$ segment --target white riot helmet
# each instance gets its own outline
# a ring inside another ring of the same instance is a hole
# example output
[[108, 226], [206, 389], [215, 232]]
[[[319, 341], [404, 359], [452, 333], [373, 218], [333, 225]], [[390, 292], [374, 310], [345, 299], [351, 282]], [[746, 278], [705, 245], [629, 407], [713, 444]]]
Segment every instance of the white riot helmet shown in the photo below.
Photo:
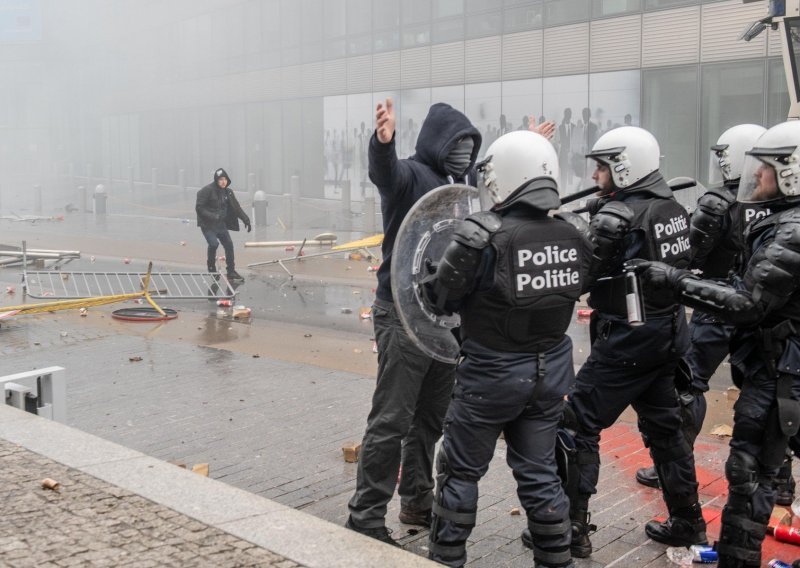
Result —
[[495, 204], [500, 204], [535, 179], [545, 177], [552, 178], [551, 186], [557, 189], [555, 180], [559, 177], [558, 157], [554, 147], [545, 137], [530, 131], [514, 131], [500, 137], [491, 144], [486, 152], [486, 159], [478, 166], [483, 174], [483, 181], [491, 202]]
[[585, 156], [609, 167], [613, 184], [618, 189], [628, 188], [653, 172], [659, 170], [660, 152], [660, 147], [654, 136], [646, 130], [638, 127], [624, 126], [612, 130], [602, 135], [594, 145], [590, 153]]
[[745, 157], [745, 152], [753, 148], [757, 139], [766, 132], [766, 128], [753, 124], [740, 124], [727, 129], [719, 138], [716, 144], [711, 146], [709, 170], [709, 183], [715, 185], [727, 182], [736, 182], [741, 178]]
[[742, 202], [764, 203], [784, 199], [793, 201], [800, 196], [800, 121], [795, 120], [779, 124], [766, 131], [756, 142], [753, 148], [746, 152], [742, 175], [737, 199]]

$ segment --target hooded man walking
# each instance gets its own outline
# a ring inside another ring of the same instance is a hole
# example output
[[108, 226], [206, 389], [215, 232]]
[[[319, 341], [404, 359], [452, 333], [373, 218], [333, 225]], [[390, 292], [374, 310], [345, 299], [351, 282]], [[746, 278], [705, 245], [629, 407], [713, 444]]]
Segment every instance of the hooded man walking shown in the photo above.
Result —
[[219, 168], [214, 173], [214, 181], [200, 189], [197, 194], [196, 203], [197, 224], [200, 228], [208, 244], [207, 264], [208, 272], [216, 273], [216, 252], [220, 243], [224, 248], [228, 280], [244, 281], [245, 279], [235, 271], [235, 260], [233, 243], [228, 230], [239, 231], [239, 219], [244, 223], [247, 232], [251, 231], [250, 219], [243, 210], [230, 187], [231, 181], [225, 169]]

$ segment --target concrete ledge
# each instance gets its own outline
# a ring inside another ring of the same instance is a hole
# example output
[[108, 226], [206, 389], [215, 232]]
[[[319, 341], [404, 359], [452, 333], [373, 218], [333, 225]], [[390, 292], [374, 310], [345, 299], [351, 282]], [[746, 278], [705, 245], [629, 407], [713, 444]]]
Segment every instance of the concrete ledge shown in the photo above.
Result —
[[308, 567], [397, 567], [435, 566], [433, 562], [256, 495], [199, 475], [67, 426], [0, 404], [0, 437], [36, 453], [153, 501]]

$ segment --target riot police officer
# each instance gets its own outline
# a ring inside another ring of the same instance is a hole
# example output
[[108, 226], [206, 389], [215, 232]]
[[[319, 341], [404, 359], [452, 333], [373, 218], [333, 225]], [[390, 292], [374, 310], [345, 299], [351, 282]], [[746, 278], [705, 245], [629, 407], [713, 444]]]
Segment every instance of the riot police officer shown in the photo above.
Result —
[[645, 262], [639, 269], [649, 286], [672, 292], [681, 302], [717, 314], [737, 327], [731, 341], [731, 363], [734, 380], [741, 383], [742, 392], [734, 408], [734, 424], [730, 453], [725, 469], [729, 487], [728, 501], [723, 511], [720, 538], [717, 544], [720, 568], [758, 567], [761, 561], [761, 546], [775, 499], [772, 481], [783, 459], [788, 437], [796, 436], [800, 419], [800, 284], [800, 120], [778, 124], [762, 135], [747, 154], [737, 200], [746, 203], [760, 203], [770, 208], [769, 215], [750, 224], [745, 233], [745, 263], [734, 286], [698, 278], [687, 271], [659, 263]]
[[504, 433], [508, 449], [508, 460], [518, 484], [518, 494], [535, 540], [534, 559], [536, 567], [571, 567], [569, 506], [558, 475], [555, 457], [556, 430], [564, 408], [564, 398], [574, 380], [571, 340], [566, 334], [576, 301], [585, 287], [592, 258], [588, 224], [572, 213], [549, 216], [547, 212], [560, 206], [556, 180], [559, 176], [556, 150], [545, 138], [532, 132], [518, 131], [503, 135], [488, 148], [482, 168], [484, 183], [494, 203], [491, 210], [471, 215], [459, 225], [426, 287], [431, 308], [441, 313], [457, 311], [461, 317], [462, 361], [457, 369], [453, 396], [445, 419], [443, 442], [437, 458], [437, 480], [429, 547], [431, 558], [449, 566], [462, 566], [466, 561], [466, 541], [475, 523], [478, 499], [478, 481], [487, 472], [499, 434]]
[[656, 468], [669, 514], [665, 522], [650, 521], [644, 530], [651, 539], [674, 546], [698, 544], [706, 542], [705, 525], [698, 500], [696, 474], [692, 450], [681, 431], [681, 415], [674, 384], [675, 368], [688, 347], [688, 334], [684, 310], [673, 298], [644, 291], [643, 299], [647, 322], [634, 327], [627, 320], [623, 265], [628, 258], [644, 257], [680, 267], [687, 267], [690, 257], [689, 220], [685, 210], [674, 198], [672, 192], [659, 171], [660, 148], [656, 139], [646, 130], [635, 127], [623, 127], [609, 131], [600, 137], [587, 157], [597, 162], [593, 178], [603, 195], [591, 222], [596, 255], [603, 261], [602, 278], [592, 287], [589, 302], [592, 309], [592, 347], [589, 357], [577, 374], [576, 386], [568, 401], [577, 417], [575, 483], [568, 483], [572, 525], [572, 555], [585, 558], [591, 554], [589, 500], [596, 491], [600, 468], [599, 443], [601, 431], [613, 424], [629, 404], [638, 414], [638, 423]]
[[[744, 247], [742, 236], [747, 223], [765, 214], [760, 205], [738, 203], [736, 198], [746, 153], [767, 129], [757, 125], [741, 124], [726, 130], [710, 150], [709, 180], [712, 185], [718, 185], [701, 196], [691, 217], [689, 234], [692, 256], [689, 268], [703, 271], [703, 276], [719, 281], [727, 281]], [[683, 407], [683, 430], [692, 447], [703, 425], [707, 407], [704, 393], [709, 390], [709, 380], [729, 352], [729, 341], [734, 327], [714, 315], [698, 309], [693, 311], [689, 325], [691, 344], [683, 366], [679, 370], [676, 382]], [[654, 467], [640, 468], [635, 475], [638, 482], [651, 487], [659, 487], [658, 478]]]

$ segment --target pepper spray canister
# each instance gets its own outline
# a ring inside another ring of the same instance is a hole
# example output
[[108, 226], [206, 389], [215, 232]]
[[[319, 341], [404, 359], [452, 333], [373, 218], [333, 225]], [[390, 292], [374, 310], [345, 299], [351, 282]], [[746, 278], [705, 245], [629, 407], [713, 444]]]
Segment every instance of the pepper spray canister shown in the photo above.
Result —
[[633, 270], [625, 271], [625, 291], [628, 323], [633, 326], [639, 326], [645, 323], [645, 313], [638, 278], [636, 274]]

